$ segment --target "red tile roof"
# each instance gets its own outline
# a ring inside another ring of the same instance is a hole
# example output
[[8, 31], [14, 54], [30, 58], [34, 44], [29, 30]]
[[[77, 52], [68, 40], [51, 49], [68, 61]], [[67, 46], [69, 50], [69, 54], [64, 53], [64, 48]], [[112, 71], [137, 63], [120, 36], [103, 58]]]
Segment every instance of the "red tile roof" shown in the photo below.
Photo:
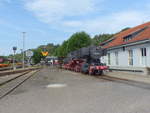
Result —
[[[131, 28], [122, 32], [121, 32], [117, 34], [113, 37], [114, 39], [110, 42], [102, 47], [105, 48], [109, 48], [122, 45], [125, 44], [131, 43], [134, 42], [143, 40], [148, 39], [150, 39], [150, 22], [147, 22], [147, 23], [137, 26], [133, 28]], [[126, 36], [127, 36], [137, 31], [138, 30], [145, 28], [145, 27], [149, 27], [147, 28], [143, 31], [138, 34], [133, 38], [130, 40], [126, 41], [125, 42], [123, 38]]]

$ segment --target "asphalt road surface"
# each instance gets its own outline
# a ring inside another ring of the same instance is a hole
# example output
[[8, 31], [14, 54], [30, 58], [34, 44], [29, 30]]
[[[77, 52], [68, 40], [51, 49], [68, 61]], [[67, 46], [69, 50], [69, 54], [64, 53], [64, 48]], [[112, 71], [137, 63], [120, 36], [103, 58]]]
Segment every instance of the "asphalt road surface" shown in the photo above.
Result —
[[102, 80], [97, 78], [68, 71], [64, 71], [50, 68], [43, 69], [32, 77], [18, 88], [10, 94], [1, 100], [0, 101], [0, 113], [150, 113], [150, 89], [140, 88], [142, 87], [137, 87], [127, 84], [119, 82]]

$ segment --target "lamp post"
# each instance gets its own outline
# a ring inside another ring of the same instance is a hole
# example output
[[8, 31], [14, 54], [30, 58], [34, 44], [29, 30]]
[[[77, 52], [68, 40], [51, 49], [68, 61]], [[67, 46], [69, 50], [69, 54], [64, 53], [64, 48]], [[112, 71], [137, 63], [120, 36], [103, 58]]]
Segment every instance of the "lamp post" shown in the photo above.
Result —
[[17, 49], [18, 48], [14, 46], [13, 49], [14, 54], [13, 59], [13, 70], [16, 70], [15, 61], [15, 54]]
[[25, 48], [25, 36], [26, 32], [22, 32], [23, 36], [23, 46], [22, 53], [23, 51], [22, 55], [23, 53], [22, 57], [23, 55], [22, 60], [22, 67], [24, 70], [25, 66], [25, 52], [24, 54]]

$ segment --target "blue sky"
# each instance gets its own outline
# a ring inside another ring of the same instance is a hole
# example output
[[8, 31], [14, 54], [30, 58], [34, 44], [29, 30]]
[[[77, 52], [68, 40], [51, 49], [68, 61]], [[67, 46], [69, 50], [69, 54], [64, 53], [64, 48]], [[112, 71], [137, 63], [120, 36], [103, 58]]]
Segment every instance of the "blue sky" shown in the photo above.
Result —
[[39, 45], [50, 43], [60, 44], [65, 40], [69, 38], [72, 33], [80, 31], [85, 31], [92, 36], [102, 33], [114, 33], [126, 27], [132, 27], [142, 23], [150, 21], [150, 1], [148, 0], [89, 0], [0, 0], [0, 39], [1, 37], [0, 46], [0, 55], [7, 55], [12, 53], [12, 46], [18, 46], [18, 53], [22, 47], [22, 33], [23, 31], [27, 32], [26, 37], [26, 49], [31, 48], [35, 48]]

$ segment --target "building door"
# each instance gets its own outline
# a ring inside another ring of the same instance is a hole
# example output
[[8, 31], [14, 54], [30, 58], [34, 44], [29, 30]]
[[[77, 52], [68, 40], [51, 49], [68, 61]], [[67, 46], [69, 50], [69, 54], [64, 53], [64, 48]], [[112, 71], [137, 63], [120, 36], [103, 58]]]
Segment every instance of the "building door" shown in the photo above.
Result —
[[141, 62], [142, 66], [147, 66], [147, 49], [145, 48], [141, 48]]
[[133, 66], [133, 50], [129, 50], [128, 53], [129, 53], [128, 62], [129, 66]]

